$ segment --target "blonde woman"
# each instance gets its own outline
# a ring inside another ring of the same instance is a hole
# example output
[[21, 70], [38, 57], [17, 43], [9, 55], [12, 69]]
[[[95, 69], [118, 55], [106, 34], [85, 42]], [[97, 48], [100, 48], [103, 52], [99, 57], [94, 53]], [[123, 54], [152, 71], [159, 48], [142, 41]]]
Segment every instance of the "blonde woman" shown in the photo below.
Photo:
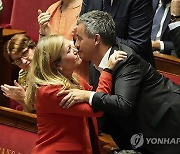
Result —
[[[37, 119], [38, 133], [39, 138], [36, 144], [36, 146], [33, 150], [32, 154], [54, 154], [58, 153], [63, 154], [63, 153], [76, 154], [99, 154], [97, 133], [96, 126], [96, 121], [95, 117], [102, 116], [102, 112], [94, 113], [89, 104], [85, 103], [75, 105], [69, 109], [64, 109], [58, 105], [62, 99], [65, 95], [58, 97], [56, 96], [58, 92], [62, 89], [69, 89], [74, 88], [91, 90], [91, 88], [86, 81], [72, 73], [78, 67], [81, 62], [81, 59], [77, 53], [77, 49], [70, 44], [67, 40], [64, 40], [62, 36], [47, 36], [42, 38], [39, 42], [36, 48], [30, 71], [28, 74], [28, 84], [26, 101], [30, 107], [36, 106]], [[118, 52], [110, 58], [108, 65], [107, 63], [108, 69], [102, 72], [98, 91], [110, 92], [111, 86], [111, 75], [108, 71], [114, 68], [117, 62], [121, 61], [125, 57]], [[88, 121], [89, 118], [93, 123], [93, 127], [90, 128]], [[90, 90], [88, 95], [91, 93]], [[115, 56], [117, 57], [115, 60]]]

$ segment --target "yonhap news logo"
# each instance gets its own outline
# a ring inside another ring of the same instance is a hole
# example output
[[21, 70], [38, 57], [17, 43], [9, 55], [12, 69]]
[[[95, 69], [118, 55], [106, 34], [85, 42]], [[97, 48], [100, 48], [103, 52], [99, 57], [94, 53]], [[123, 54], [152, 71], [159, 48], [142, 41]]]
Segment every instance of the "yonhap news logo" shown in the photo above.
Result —
[[133, 149], [137, 149], [137, 148], [142, 146], [144, 142], [143, 134], [141, 133], [137, 133], [139, 134], [135, 134], [131, 137], [130, 141], [133, 148]]
[[176, 144], [176, 145], [180, 143], [180, 138], [148, 138], [146, 137], [144, 138], [142, 133], [137, 133], [139, 134], [135, 134], [131, 137], [130, 141], [133, 149], [136, 149], [140, 147], [144, 144], [145, 141], [146, 143], [147, 144], [158, 144], [165, 145]]

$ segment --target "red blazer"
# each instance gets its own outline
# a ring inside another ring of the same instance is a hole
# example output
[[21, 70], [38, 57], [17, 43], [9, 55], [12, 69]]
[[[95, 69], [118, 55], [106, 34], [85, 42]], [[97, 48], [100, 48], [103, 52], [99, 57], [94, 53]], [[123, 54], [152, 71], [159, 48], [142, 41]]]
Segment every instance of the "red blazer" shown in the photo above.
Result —
[[[97, 127], [95, 116], [96, 117], [102, 116], [103, 112], [94, 113], [92, 109], [89, 104], [85, 103], [80, 103], [75, 105], [68, 109], [64, 109], [58, 105], [64, 96], [57, 97], [56, 95], [60, 90], [61, 86], [47, 85], [49, 86], [43, 86], [38, 90], [37, 95], [37, 99], [36, 106], [37, 116], [38, 134], [39, 138], [37, 142], [36, 141], [36, 146], [33, 150], [32, 154], [58, 154], [56, 153], [65, 154], [92, 154], [92, 150], [90, 138], [88, 121], [88, 117], [92, 117], [95, 128]], [[103, 72], [100, 80], [99, 91], [110, 92], [111, 88], [111, 83], [112, 79], [110, 74], [106, 72]], [[90, 90], [92, 88], [85, 81], [81, 79], [81, 84], [84, 89]], [[97, 129], [95, 134], [97, 137]]]

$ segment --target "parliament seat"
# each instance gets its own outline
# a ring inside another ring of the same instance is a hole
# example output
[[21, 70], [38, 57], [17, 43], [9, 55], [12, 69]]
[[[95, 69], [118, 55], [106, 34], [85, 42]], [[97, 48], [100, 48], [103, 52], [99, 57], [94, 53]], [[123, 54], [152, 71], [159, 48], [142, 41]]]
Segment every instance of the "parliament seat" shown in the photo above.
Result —
[[0, 153], [3, 154], [30, 154], [32, 150], [32, 149], [35, 145], [36, 141], [38, 137], [37, 136], [36, 115], [11, 109], [5, 107], [1, 107], [0, 105]]
[[12, 10], [13, 4], [13, 0], [2, 0], [3, 5], [3, 9], [1, 13], [0, 11], [0, 27], [5, 28], [10, 28], [11, 26], [10, 27], [10, 22]]
[[159, 53], [153, 53], [154, 55], [155, 62], [157, 70], [163, 75], [168, 78], [175, 83], [180, 85], [180, 59], [173, 56], [163, 54]]
[[[16, 154], [30, 154], [38, 138], [37, 133], [37, 118], [35, 114], [19, 111], [12, 109], [0, 106], [0, 137], [1, 135], [0, 142], [0, 153], [3, 154], [9, 154], [13, 153]], [[111, 151], [119, 147], [117, 147], [117, 146], [112, 139], [111, 136], [103, 133], [99, 136], [100, 145], [101, 149], [101, 154], [111, 154]]]
[[37, 19], [38, 13], [38, 9], [40, 9], [43, 11], [45, 11], [49, 6], [55, 2], [59, 1], [57, 0], [47, 0], [49, 1], [43, 0], [38, 0], [40, 1], [34, 0], [29, 0], [31, 1], [23, 0], [14, 0], [14, 1], [11, 18], [10, 22], [11, 26], [13, 29], [17, 29], [24, 30], [33, 40], [37, 42], [38, 41], [39, 33], [39, 27]]
[[38, 30], [39, 32], [39, 27], [37, 19], [38, 13], [38, 9], [40, 9], [43, 11], [44, 11], [52, 4], [58, 1], [59, 0], [47, 0], [49, 1], [43, 0], [38, 0], [40, 1], [34, 0], [2, 0], [4, 9], [2, 11], [0, 15], [0, 26], [4, 28], [9, 28], [22, 30], [26, 32], [33, 40], [37, 42], [38, 40], [39, 35]]

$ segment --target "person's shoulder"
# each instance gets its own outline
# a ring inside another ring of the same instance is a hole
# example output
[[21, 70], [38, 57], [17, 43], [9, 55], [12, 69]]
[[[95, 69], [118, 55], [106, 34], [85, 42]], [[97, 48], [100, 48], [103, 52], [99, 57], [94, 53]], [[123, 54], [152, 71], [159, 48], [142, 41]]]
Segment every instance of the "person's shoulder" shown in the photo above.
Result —
[[51, 13], [53, 11], [63, 2], [60, 1], [62, 0], [58, 1], [49, 6], [49, 9], [48, 7], [47, 12]]
[[131, 64], [135, 64], [133, 65], [137, 64], [140, 65], [138, 64], [143, 63], [144, 65], [145, 61], [144, 63], [145, 60], [130, 47], [123, 43], [119, 41], [119, 43], [117, 40], [117, 43], [118, 49], [123, 51], [127, 53], [127, 58], [121, 62], [120, 61], [120, 65], [118, 66], [123, 66]]
[[38, 88], [38, 95], [49, 96], [49, 95], [58, 93], [61, 89], [63, 87], [60, 85], [44, 85]]
[[180, 25], [179, 25], [174, 29], [178, 32], [180, 32]]
[[116, 43], [119, 49], [120, 50], [125, 51], [128, 55], [135, 54], [137, 53], [130, 47], [123, 43], [118, 39], [116, 39]]

